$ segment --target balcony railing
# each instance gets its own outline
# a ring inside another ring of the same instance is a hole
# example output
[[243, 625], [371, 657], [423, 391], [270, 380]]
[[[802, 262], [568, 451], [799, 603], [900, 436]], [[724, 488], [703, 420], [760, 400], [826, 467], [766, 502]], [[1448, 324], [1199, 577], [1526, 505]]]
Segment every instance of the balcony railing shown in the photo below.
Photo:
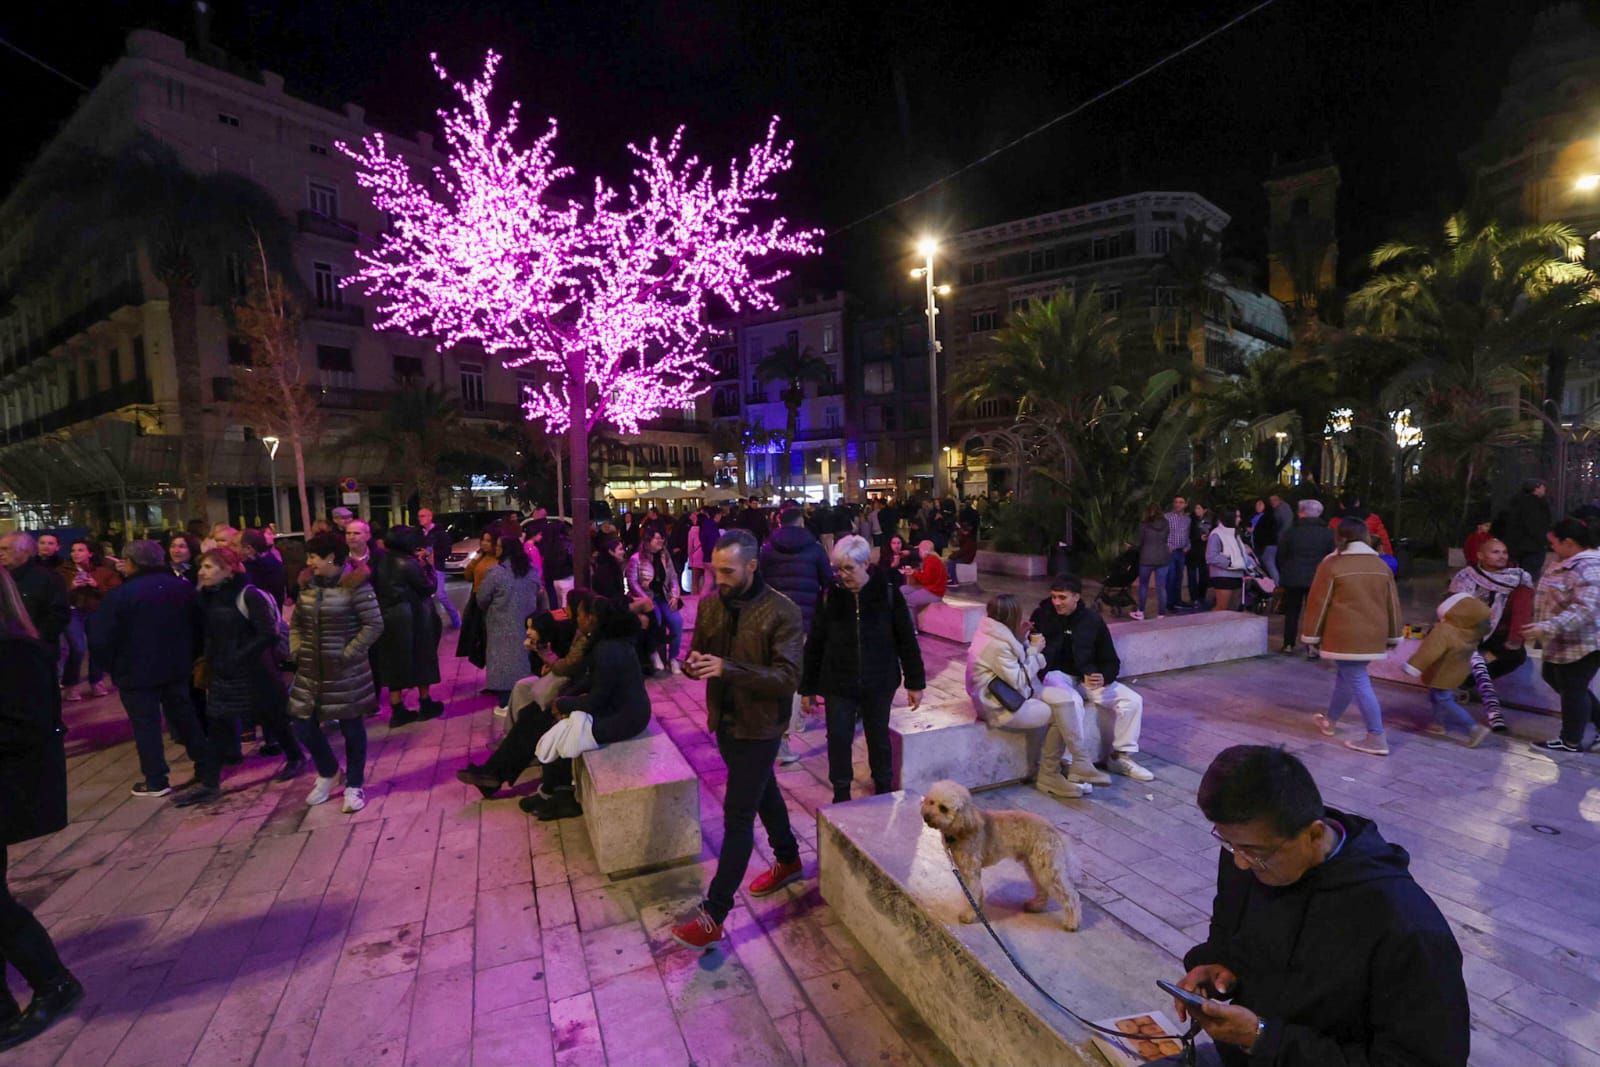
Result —
[[320, 321], [360, 327], [364, 324], [364, 309], [360, 306], [346, 304], [338, 306], [327, 306], [313, 305], [307, 309], [308, 317]]
[[359, 238], [359, 228], [352, 222], [305, 209], [298, 211], [298, 228], [300, 232], [355, 244]]
[[50, 350], [96, 323], [105, 320], [122, 307], [141, 305], [144, 301], [143, 288], [137, 279], [130, 279], [118, 283], [84, 303], [81, 307], [52, 323], [38, 336], [16, 351], [0, 365], [0, 377], [19, 370], [48, 354]]
[[130, 406], [153, 403], [153, 390], [150, 382], [147, 380], [123, 383], [70, 403], [59, 409], [0, 431], [0, 446], [20, 443], [77, 423]]

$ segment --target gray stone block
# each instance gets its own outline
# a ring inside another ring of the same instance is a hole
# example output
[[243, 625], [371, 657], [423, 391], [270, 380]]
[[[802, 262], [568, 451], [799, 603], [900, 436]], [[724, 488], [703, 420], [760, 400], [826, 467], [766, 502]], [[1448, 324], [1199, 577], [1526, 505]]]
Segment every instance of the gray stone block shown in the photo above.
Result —
[[655, 719], [645, 733], [634, 739], [607, 745], [576, 760], [575, 781], [588, 835], [600, 870], [611, 876], [696, 859], [701, 851], [698, 780], [693, 768]]
[[1268, 622], [1266, 617], [1244, 612], [1209, 612], [1144, 620], [1107, 620], [1120, 658], [1122, 678], [1263, 655], [1269, 651]]

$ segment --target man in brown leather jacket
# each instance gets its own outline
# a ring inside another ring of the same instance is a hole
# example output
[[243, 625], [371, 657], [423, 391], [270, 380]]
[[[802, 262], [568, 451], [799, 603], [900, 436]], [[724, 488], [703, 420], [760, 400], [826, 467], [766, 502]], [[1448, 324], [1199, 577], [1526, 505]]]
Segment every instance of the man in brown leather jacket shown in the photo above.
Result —
[[766, 584], [758, 573], [759, 547], [750, 532], [732, 529], [720, 538], [710, 560], [719, 596], [702, 598], [685, 670], [689, 678], [707, 681], [708, 722], [728, 771], [724, 803], [724, 838], [717, 869], [701, 907], [671, 931], [673, 938], [688, 947], [704, 950], [722, 938], [725, 920], [753, 850], [754, 821], [758, 814], [767, 834], [776, 863], [751, 883], [749, 890], [755, 897], [771, 894], [802, 877], [798, 846], [773, 768], [799, 680], [803, 643], [801, 612], [792, 601]]

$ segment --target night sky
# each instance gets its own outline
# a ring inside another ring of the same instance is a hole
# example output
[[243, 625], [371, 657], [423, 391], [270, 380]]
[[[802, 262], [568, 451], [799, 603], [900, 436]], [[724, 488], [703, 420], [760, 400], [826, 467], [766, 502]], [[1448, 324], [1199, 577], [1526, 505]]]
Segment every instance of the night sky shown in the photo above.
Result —
[[[625, 166], [624, 144], [688, 124], [689, 145], [717, 160], [756, 140], [774, 112], [797, 141], [796, 168], [778, 185], [784, 210], [798, 221], [833, 229], [903, 195], [1082, 101], [1253, 5], [1132, 0], [1015, 4], [844, 0], [452, 2], [448, 0], [214, 0], [214, 41], [285, 76], [291, 92], [329, 102], [354, 99], [383, 128], [438, 130], [433, 111], [448, 99], [426, 64], [430, 49], [461, 75], [473, 73], [487, 46], [506, 53], [500, 85], [523, 101], [529, 122], [547, 114], [562, 120], [561, 152], [582, 172]], [[876, 295], [872, 288], [901, 277], [911, 238], [924, 228], [947, 232], [1140, 189], [1193, 189], [1232, 213], [1231, 251], [1265, 268], [1265, 204], [1261, 186], [1274, 156], [1306, 156], [1329, 144], [1343, 170], [1340, 233], [1347, 277], [1374, 243], [1407, 228], [1434, 224], [1464, 196], [1457, 155], [1475, 139], [1497, 98], [1512, 53], [1526, 36], [1538, 1], [1468, 0], [1276, 0], [1275, 4], [1158, 73], [925, 197], [829, 239], [825, 258], [801, 267], [801, 281]], [[187, 2], [11, 4], [0, 18], [0, 35], [88, 83], [119, 53], [126, 30], [146, 25], [192, 37]], [[0, 84], [12, 137], [0, 177], [7, 185], [74, 105], [78, 90], [8, 52], [0, 51]]]

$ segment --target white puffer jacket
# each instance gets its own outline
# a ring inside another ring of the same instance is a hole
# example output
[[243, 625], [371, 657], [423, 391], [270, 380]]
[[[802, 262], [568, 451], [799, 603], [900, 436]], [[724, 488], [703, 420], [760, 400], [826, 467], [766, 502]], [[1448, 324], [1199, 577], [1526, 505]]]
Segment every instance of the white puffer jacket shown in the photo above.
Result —
[[985, 617], [980, 622], [967, 654], [965, 681], [967, 691], [979, 719], [991, 725], [998, 725], [1012, 714], [988, 690], [989, 683], [998, 677], [1014, 688], [1026, 698], [1034, 696], [1038, 687], [1035, 681], [1045, 664], [1042, 652], [1025, 646], [1012, 632], [995, 619]]

